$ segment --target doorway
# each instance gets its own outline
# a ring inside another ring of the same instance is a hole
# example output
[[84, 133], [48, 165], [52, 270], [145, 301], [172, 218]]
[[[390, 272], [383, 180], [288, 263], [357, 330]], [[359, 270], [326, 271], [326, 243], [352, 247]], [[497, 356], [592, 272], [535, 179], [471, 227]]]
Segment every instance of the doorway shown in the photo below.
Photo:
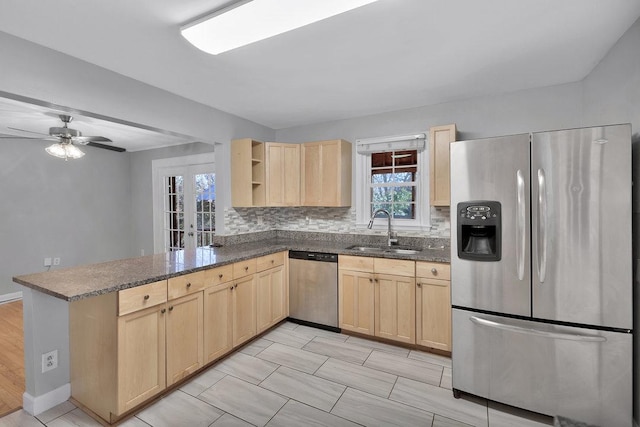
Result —
[[160, 253], [212, 245], [215, 232], [215, 213], [216, 191], [215, 166], [214, 162], [196, 163], [205, 160], [202, 156], [187, 156], [186, 158], [164, 159], [163, 164], [158, 164], [154, 161], [153, 169], [154, 173], [154, 253]]

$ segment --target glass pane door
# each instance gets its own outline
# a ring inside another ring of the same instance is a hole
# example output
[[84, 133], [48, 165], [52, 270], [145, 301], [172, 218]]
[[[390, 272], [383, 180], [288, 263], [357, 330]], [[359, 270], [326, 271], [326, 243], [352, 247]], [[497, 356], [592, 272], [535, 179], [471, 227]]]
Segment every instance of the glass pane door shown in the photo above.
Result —
[[174, 251], [184, 248], [185, 227], [184, 184], [184, 176], [180, 175], [173, 176], [164, 176], [164, 235], [165, 249], [168, 251]]
[[213, 242], [213, 236], [215, 233], [215, 173], [202, 173], [194, 175], [195, 191], [195, 245], [198, 247], [211, 245]]

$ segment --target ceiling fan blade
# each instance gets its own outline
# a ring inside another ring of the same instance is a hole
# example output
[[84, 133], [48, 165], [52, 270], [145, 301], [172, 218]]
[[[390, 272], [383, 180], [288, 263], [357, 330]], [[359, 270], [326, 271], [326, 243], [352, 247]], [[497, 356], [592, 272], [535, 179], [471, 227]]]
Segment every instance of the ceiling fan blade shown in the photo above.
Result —
[[11, 127], [7, 127], [7, 129], [10, 129], [21, 132], [30, 133], [47, 136], [47, 137], [51, 135], [48, 134], [27, 130]]
[[0, 139], [22, 139], [29, 140], [50, 141], [54, 141], [59, 142], [59, 139], [54, 137], [31, 137], [17, 136], [5, 134], [0, 134]]
[[[110, 145], [102, 144], [98, 142], [94, 142], [90, 141], [85, 144], [88, 146], [105, 149], [118, 152], [124, 152], [127, 150], [123, 148]], [[106, 140], [109, 141], [111, 140]]]
[[73, 137], [72, 140], [76, 143], [82, 144], [86, 144], [90, 142], [111, 142], [113, 141], [105, 137], [99, 136], [76, 136], [78, 137]]

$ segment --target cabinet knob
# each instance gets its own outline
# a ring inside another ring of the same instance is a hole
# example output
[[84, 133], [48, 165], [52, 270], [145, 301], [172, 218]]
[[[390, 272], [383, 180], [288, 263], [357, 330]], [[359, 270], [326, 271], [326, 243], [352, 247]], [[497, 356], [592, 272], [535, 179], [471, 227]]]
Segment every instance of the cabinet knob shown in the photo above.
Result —
[[379, 280], [377, 278], [373, 280], [376, 282], [377, 284]]
[[232, 284], [230, 287], [231, 292], [233, 290], [234, 288], [234, 287]]
[[191, 287], [191, 283], [190, 282], [186, 284], [186, 287], [189, 288]]
[[431, 269], [431, 273], [435, 275], [437, 275], [438, 272], [436, 268], [435, 267]]
[[219, 279], [222, 279], [223, 275], [224, 274], [220, 274], [218, 275]]
[[422, 284], [421, 283], [417, 283], [417, 287], [420, 288], [422, 287]]
[[373, 279], [369, 278], [369, 282], [373, 282]]
[[249, 267], [247, 266], [245, 266], [245, 271], [248, 271]]
[[237, 288], [238, 285], [236, 283], [234, 286], [234, 289]]
[[151, 295], [146, 294], [148, 295], [144, 295], [143, 299], [146, 301], [147, 300], [149, 300], [150, 296]]
[[169, 311], [171, 311], [175, 308], [172, 306], [171, 306], [169, 307]]
[[166, 309], [162, 308], [164, 309], [161, 309], [161, 313], [163, 314], [166, 313]]
[[272, 258], [271, 263], [271, 264], [275, 264], [273, 263], [275, 262]]

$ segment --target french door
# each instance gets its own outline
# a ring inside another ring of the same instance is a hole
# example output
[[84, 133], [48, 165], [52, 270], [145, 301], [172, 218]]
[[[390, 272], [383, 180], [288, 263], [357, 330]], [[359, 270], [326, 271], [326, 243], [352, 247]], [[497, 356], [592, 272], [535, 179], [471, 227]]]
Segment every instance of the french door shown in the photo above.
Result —
[[199, 164], [197, 165], [161, 167], [157, 169], [156, 178], [156, 202], [154, 208], [155, 222], [155, 252], [166, 252], [212, 245], [215, 232], [215, 174], [213, 164]]

